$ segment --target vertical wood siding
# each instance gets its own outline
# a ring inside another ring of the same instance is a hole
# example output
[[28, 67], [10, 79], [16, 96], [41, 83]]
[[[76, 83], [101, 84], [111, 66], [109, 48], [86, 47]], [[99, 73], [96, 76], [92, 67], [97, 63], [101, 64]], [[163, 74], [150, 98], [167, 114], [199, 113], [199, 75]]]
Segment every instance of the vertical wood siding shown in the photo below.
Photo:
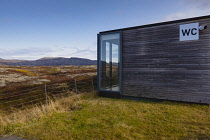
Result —
[[[122, 39], [122, 87], [123, 95], [130, 96], [150, 98], [171, 100], [204, 103], [210, 103], [210, 18], [208, 19], [198, 20], [186, 22], [149, 27], [134, 29], [123, 30]], [[198, 22], [202, 25], [207, 25], [208, 28], [200, 32], [200, 40], [184, 41], [179, 42], [179, 25], [184, 24], [193, 23]]]

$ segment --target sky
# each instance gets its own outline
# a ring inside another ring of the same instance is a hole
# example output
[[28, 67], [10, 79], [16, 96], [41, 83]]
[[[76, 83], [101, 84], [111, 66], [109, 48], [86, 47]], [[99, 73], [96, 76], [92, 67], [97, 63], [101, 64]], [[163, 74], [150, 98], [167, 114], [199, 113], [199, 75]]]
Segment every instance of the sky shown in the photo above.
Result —
[[117, 29], [154, 23], [194, 17], [201, 16], [210, 15], [210, 0], [0, 0], [0, 58], [5, 59], [14, 59], [35, 60], [44, 57], [64, 57], [68, 58], [73, 57], [78, 57], [96, 60], [97, 40], [97, 34], [102, 31]]

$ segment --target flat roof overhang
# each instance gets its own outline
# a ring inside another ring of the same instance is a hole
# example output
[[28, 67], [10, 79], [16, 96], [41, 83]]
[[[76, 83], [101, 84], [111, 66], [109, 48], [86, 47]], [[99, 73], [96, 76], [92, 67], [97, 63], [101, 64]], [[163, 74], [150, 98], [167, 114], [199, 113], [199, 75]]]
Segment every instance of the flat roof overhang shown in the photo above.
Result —
[[123, 30], [127, 30], [136, 29], [150, 27], [165, 25], [169, 24], [173, 24], [183, 22], [187, 22], [197, 20], [205, 19], [210, 18], [210, 15], [206, 15], [206, 16], [195, 17], [183, 19], [176, 20], [163, 22], [150, 24], [143, 25], [131, 27], [117, 29], [105, 31], [99, 32], [99, 34], [104, 33], [114, 32]]

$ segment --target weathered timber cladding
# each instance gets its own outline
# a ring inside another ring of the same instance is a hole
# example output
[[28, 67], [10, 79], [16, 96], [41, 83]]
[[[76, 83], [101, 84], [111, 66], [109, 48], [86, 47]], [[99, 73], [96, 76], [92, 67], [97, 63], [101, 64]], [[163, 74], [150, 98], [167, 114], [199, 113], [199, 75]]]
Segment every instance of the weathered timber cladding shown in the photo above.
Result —
[[[206, 19], [195, 20], [186, 22], [174, 23], [149, 27], [128, 29], [122, 30], [122, 94], [126, 96], [142, 97], [147, 98], [161, 99], [192, 102], [203, 103], [210, 103], [210, 18], [204, 18]], [[200, 31], [200, 40], [184, 41], [179, 42], [179, 25], [184, 24], [193, 23], [198, 22], [202, 25], [208, 25], [207, 29]]]

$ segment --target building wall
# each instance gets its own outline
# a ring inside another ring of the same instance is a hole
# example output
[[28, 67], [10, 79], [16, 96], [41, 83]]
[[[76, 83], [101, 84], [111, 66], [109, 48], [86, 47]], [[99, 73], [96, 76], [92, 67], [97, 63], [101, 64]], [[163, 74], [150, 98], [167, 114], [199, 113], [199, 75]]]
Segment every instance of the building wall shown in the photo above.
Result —
[[[206, 19], [185, 22], [140, 28], [134, 29], [127, 29], [122, 31], [122, 94], [126, 96], [142, 97], [149, 98], [162, 99], [191, 102], [204, 103], [210, 103], [210, 18]], [[202, 25], [203, 24], [208, 25], [208, 28], [200, 32], [200, 40], [185, 41], [179, 42], [179, 25], [184, 24], [193, 23], [198, 22]]]

